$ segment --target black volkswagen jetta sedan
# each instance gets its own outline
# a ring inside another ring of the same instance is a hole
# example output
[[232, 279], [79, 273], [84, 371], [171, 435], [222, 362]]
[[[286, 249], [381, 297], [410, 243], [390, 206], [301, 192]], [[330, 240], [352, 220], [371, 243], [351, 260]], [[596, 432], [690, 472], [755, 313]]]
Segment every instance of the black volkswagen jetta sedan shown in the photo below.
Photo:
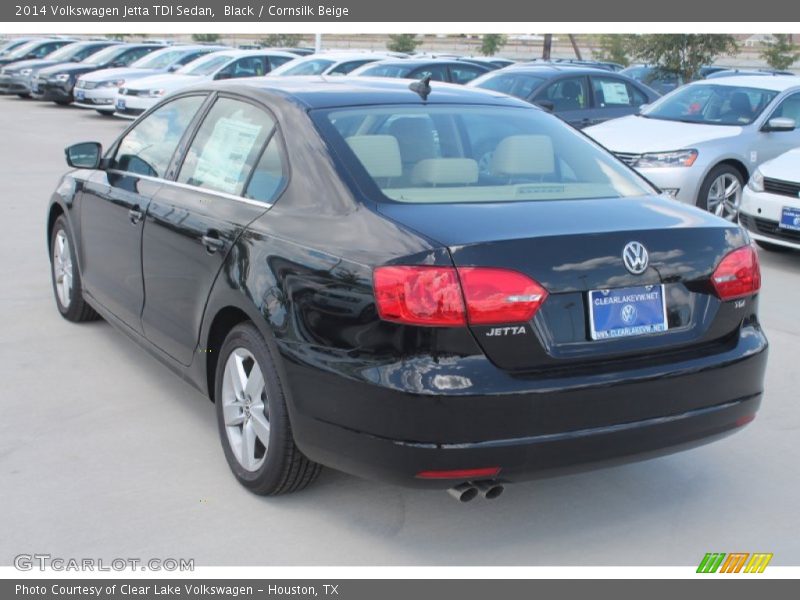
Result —
[[257, 494], [276, 494], [305, 488], [325, 465], [367, 478], [450, 488], [462, 499], [497, 496], [503, 483], [685, 449], [735, 431], [753, 419], [762, 397], [768, 343], [756, 316], [761, 271], [745, 230], [704, 211], [663, 198], [644, 179], [580, 133], [545, 111], [508, 96], [445, 84], [364, 78], [254, 79], [192, 89], [165, 99], [129, 127], [105, 153], [92, 141], [67, 148], [67, 160], [74, 169], [64, 176], [50, 202], [47, 232], [56, 305], [71, 322], [104, 317], [215, 401], [223, 451], [237, 480]]

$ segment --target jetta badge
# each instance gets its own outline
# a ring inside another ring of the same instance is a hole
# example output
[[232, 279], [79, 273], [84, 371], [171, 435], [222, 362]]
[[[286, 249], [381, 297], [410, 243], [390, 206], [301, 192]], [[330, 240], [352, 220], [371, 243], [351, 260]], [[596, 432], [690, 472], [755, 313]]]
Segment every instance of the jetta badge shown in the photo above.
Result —
[[623, 250], [622, 256], [625, 266], [630, 273], [637, 275], [644, 273], [648, 267], [649, 261], [649, 256], [647, 250], [644, 245], [635, 241], [627, 243]]

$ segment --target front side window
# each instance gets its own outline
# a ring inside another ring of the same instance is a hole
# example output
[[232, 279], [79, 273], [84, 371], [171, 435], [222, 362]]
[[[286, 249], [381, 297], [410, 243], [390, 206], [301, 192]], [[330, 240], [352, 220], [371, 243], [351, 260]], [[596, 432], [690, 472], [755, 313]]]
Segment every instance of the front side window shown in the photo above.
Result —
[[415, 79], [422, 79], [429, 77], [434, 81], [440, 81], [445, 82], [448, 80], [447, 75], [447, 67], [443, 65], [431, 65], [416, 70], [407, 76], [407, 77]]
[[282, 75], [289, 76], [307, 76], [318, 75], [324, 72], [328, 67], [332, 65], [335, 61], [331, 59], [310, 59], [308, 60], [300, 61], [296, 64], [287, 67], [279, 73]]
[[362, 181], [364, 189], [377, 188], [385, 200], [407, 203], [434, 203], [532, 201], [626, 197], [654, 194], [653, 188], [601, 148], [556, 118], [533, 108], [451, 105], [364, 107], [312, 112], [313, 119], [325, 137], [331, 140], [357, 180]]
[[357, 68], [374, 61], [373, 59], [365, 59], [361, 60], [350, 61], [344, 62], [331, 69], [327, 74], [332, 75], [345, 75], [351, 72]]
[[547, 86], [542, 92], [537, 95], [536, 99], [540, 101], [545, 99], [553, 104], [555, 112], [561, 112], [588, 108], [589, 103], [587, 85], [585, 76], [561, 79]]
[[210, 55], [212, 56], [202, 57], [190, 63], [178, 70], [178, 73], [193, 76], [205, 76], [210, 75], [220, 69], [230, 61], [231, 57], [227, 55]]
[[178, 177], [179, 182], [233, 195], [241, 195], [252, 169], [259, 159], [264, 144], [273, 132], [275, 125], [274, 120], [264, 111], [249, 103], [227, 98], [218, 99], [205, 118], [188, 150]]
[[595, 106], [599, 108], [636, 107], [647, 102], [647, 98], [638, 90], [632, 85], [624, 80], [612, 77], [591, 76], [592, 88], [595, 100]]
[[404, 78], [408, 76], [412, 68], [406, 65], [388, 63], [390, 64], [382, 64], [378, 64], [370, 67], [367, 67], [359, 72], [359, 75], [370, 77]]
[[225, 67], [218, 75], [219, 78], [239, 78], [261, 76], [265, 75], [265, 66], [263, 57], [254, 56], [242, 58]]
[[776, 97], [777, 92], [763, 89], [726, 85], [701, 84], [685, 86], [666, 96], [641, 114], [648, 118], [695, 123], [723, 125], [746, 125], [752, 123]]
[[777, 117], [793, 119], [798, 126], [800, 126], [800, 93], [796, 93], [786, 97], [783, 101], [782, 100], [774, 112], [770, 116], [770, 118], [777, 118]]
[[266, 58], [269, 64], [269, 70], [271, 71], [295, 59], [293, 57], [288, 56], [272, 55], [268, 55]]
[[164, 177], [177, 146], [196, 113], [204, 101], [206, 96], [189, 96], [174, 100], [162, 106], [140, 121], [123, 139], [117, 149], [113, 163], [114, 168], [131, 173], [153, 177]]
[[140, 47], [128, 51], [122, 54], [116, 62], [121, 66], [126, 66], [151, 53], [156, 48]]

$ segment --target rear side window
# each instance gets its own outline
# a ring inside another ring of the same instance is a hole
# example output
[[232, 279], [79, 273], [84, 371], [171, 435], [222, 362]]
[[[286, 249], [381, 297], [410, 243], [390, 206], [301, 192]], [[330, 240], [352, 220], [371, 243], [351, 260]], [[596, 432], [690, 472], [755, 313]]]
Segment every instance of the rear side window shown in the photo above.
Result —
[[193, 118], [204, 101], [206, 96], [189, 96], [174, 100], [162, 106], [140, 121], [123, 139], [117, 149], [114, 160], [114, 168], [127, 172], [154, 177], [164, 177], [176, 148]]
[[233, 195], [241, 195], [250, 174], [261, 155], [261, 150], [275, 128], [274, 120], [264, 111], [249, 103], [228, 98], [218, 99], [205, 118], [188, 150], [178, 177], [179, 182]]
[[474, 66], [466, 64], [467, 65], [451, 65], [450, 70], [452, 81], [453, 83], [464, 84], [474, 79], [486, 71]]
[[283, 188], [287, 178], [282, 143], [279, 136], [275, 131], [258, 161], [248, 183], [244, 196], [248, 198], [268, 202], [273, 202]]

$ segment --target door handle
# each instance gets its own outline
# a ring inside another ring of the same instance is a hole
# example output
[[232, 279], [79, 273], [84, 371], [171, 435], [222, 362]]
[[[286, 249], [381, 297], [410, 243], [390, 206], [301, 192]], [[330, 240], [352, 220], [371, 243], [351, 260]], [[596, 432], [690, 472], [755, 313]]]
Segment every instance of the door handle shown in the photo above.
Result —
[[215, 232], [210, 232], [201, 238], [203, 244], [208, 252], [212, 254], [223, 248], [225, 244], [224, 240], [220, 239]]
[[144, 215], [142, 211], [141, 211], [138, 206], [129, 210], [129, 217], [131, 224], [135, 225], [139, 223], [142, 219]]

